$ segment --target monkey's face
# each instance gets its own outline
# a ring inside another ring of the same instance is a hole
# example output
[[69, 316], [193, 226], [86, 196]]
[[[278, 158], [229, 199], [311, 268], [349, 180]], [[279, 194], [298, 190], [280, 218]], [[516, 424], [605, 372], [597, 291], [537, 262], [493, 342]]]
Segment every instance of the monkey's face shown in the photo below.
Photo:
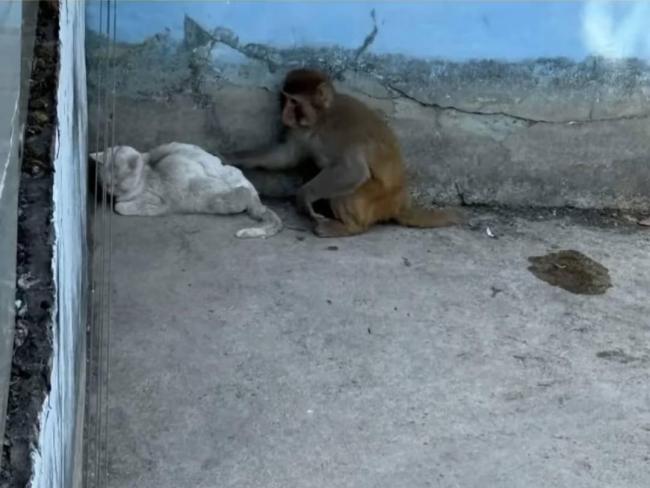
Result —
[[310, 100], [300, 96], [291, 95], [284, 93], [284, 103], [282, 115], [282, 121], [287, 127], [294, 128], [309, 128], [314, 126], [318, 119], [318, 112]]

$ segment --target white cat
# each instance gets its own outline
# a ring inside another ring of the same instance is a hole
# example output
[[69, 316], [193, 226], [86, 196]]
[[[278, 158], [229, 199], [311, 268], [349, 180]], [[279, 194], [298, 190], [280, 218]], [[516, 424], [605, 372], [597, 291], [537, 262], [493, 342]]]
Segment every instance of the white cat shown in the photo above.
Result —
[[263, 226], [241, 229], [235, 235], [240, 238], [266, 238], [278, 233], [283, 225], [277, 214], [262, 204], [256, 190], [238, 168], [222, 164], [221, 159], [194, 145], [179, 143], [169, 143], [157, 147], [146, 153], [141, 153], [129, 146], [114, 146], [107, 151], [110, 157], [105, 158], [103, 151], [89, 155], [97, 164], [98, 177], [103, 187], [114, 196], [116, 212], [122, 215], [143, 216], [153, 216], [176, 213], [234, 214], [245, 212], [254, 219], [265, 222]]

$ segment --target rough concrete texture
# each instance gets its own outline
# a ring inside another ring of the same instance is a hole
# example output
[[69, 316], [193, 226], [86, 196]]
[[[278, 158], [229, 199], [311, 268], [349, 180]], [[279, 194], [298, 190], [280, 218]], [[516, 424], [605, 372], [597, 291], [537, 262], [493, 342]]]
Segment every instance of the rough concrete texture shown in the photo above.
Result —
[[[649, 484], [650, 400], [647, 387], [650, 370], [650, 306], [647, 301], [650, 234], [639, 227], [615, 221], [606, 224], [577, 217], [536, 218], [486, 212], [474, 215], [468, 227], [428, 231], [383, 226], [361, 237], [328, 241], [307, 234], [290, 209], [278, 208], [290, 228], [270, 240], [238, 241], [232, 236], [246, 217], [191, 216], [156, 218], [114, 218], [109, 438], [110, 486], [122, 488], [177, 487], [350, 487], [359, 488], [488, 487], [495, 488], [596, 487], [646, 488]], [[528, 257], [560, 249], [577, 249], [608, 268], [613, 285], [603, 296], [578, 296], [540, 281], [527, 270]]]
[[[201, 144], [208, 149], [225, 151], [262, 144], [274, 137], [277, 118], [277, 85], [288, 68], [313, 65], [329, 72], [342, 90], [355, 94], [385, 115], [400, 137], [412, 176], [414, 192], [429, 200], [445, 203], [500, 204], [523, 206], [564, 206], [607, 208], [650, 209], [650, 180], [648, 148], [650, 105], [650, 68], [644, 61], [591, 58], [579, 63], [564, 59], [543, 59], [509, 63], [487, 60], [462, 63], [407, 58], [399, 55], [373, 55], [371, 49], [377, 26], [356, 51], [334, 47], [281, 49], [240, 42], [236, 34], [225, 28], [205, 29], [192, 19], [185, 18], [185, 38], [179, 43], [163, 33], [140, 44], [120, 44], [117, 49], [118, 141], [144, 149], [173, 139]], [[89, 31], [88, 52], [91, 105], [96, 105], [97, 87], [108, 79], [102, 63], [105, 57], [95, 34]], [[91, 134], [95, 131], [97, 117], [91, 117]]]

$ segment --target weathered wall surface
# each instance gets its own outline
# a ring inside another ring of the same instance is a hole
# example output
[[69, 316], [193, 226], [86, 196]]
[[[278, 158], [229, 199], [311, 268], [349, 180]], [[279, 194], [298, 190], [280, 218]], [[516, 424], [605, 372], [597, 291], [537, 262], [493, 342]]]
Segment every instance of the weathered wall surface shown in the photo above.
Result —
[[[229, 4], [173, 2], [155, 5], [135, 2], [120, 8], [118, 18], [117, 85], [117, 141], [144, 149], [173, 139], [200, 144], [216, 152], [262, 144], [276, 136], [277, 86], [286, 70], [300, 66], [315, 66], [330, 72], [341, 89], [359, 97], [382, 113], [400, 136], [416, 193], [428, 200], [447, 203], [598, 207], [650, 209], [649, 133], [650, 101], [650, 68], [646, 62], [650, 46], [644, 39], [643, 20], [650, 20], [650, 7], [643, 2], [609, 7], [601, 2], [466, 3], [406, 4], [340, 3]], [[104, 54], [92, 31], [88, 37], [89, 94], [94, 108], [98, 86], [113, 82], [103, 75]], [[88, 13], [90, 27], [97, 24], [99, 12], [91, 4]], [[91, 110], [91, 134], [98, 119]]]
[[59, 3], [60, 15], [59, 39], [60, 43], [59, 80], [57, 92], [57, 130], [54, 153], [53, 221], [56, 238], [53, 261], [56, 296], [53, 330], [54, 348], [51, 375], [51, 391], [46, 399], [40, 424], [38, 451], [34, 452], [33, 477], [30, 485], [34, 488], [65, 487], [80, 487], [81, 462], [80, 456], [85, 382], [87, 294], [86, 219], [87, 157], [86, 82], [84, 60], [84, 36], [85, 30], [84, 3], [72, 0], [64, 0]]

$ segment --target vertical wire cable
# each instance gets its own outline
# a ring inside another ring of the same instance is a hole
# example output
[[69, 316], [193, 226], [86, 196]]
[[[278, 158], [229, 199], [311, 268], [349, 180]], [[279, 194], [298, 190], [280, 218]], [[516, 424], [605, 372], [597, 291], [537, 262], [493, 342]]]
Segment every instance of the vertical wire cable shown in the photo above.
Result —
[[[95, 387], [94, 437], [94, 460], [92, 472], [94, 476], [93, 486], [98, 487], [98, 468], [100, 457], [99, 445], [100, 429], [99, 419], [100, 415], [100, 400], [99, 381], [101, 372], [99, 368], [99, 361], [101, 337], [101, 331], [100, 326], [102, 310], [102, 303], [103, 275], [101, 255], [103, 251], [103, 243], [98, 247], [94, 245], [94, 251], [93, 290], [91, 319], [92, 321], [90, 338], [91, 344], [91, 358], [90, 362], [93, 382]], [[108, 18], [108, 12], [105, 12], [105, 0], [100, 0], [100, 13], [98, 34], [100, 41], [99, 51], [101, 56], [98, 65], [98, 74], [96, 108], [95, 151], [102, 152], [101, 143], [102, 124], [101, 118], [103, 114], [104, 84], [106, 69], [105, 53], [100, 52], [106, 49], [107, 43], [103, 43], [104, 25], [104, 17]], [[105, 210], [99, 206], [100, 197], [103, 204], [103, 186], [99, 189], [99, 169], [105, 161], [105, 152], [100, 163], [95, 163], [95, 186], [93, 223], [94, 229], [94, 243], [102, 241], [102, 232]], [[90, 452], [89, 457], [88, 476], [90, 472]], [[97, 219], [100, 212], [102, 217]]]
[[[90, 352], [89, 362], [91, 370], [90, 378], [91, 386], [96, 386], [99, 373], [97, 366], [97, 358], [95, 352], [97, 345], [97, 329], [98, 315], [101, 311], [98, 304], [102, 287], [100, 282], [102, 278], [96, 253], [97, 248], [95, 244], [100, 236], [98, 225], [99, 200], [100, 194], [99, 179], [100, 163], [95, 161], [95, 170], [93, 216], [93, 285], [91, 305]], [[95, 101], [96, 105], [95, 142], [95, 152], [101, 152], [101, 141], [102, 91], [104, 80], [104, 63], [101, 57], [97, 67], [97, 97]], [[95, 462], [92, 466], [95, 476], [92, 485], [97, 486], [96, 470], [98, 453], [97, 448], [97, 438], [99, 431], [97, 427], [98, 405], [98, 398], [95, 394], [94, 452]], [[104, 0], [99, 0], [99, 19], [98, 34], [100, 40], [104, 31]], [[89, 451], [88, 456], [88, 474], [90, 474], [91, 464]], [[102, 49], [101, 43], [98, 49]]]
[[[91, 264], [93, 268], [91, 272], [92, 279], [91, 286], [89, 329], [88, 339], [90, 347], [88, 349], [88, 359], [87, 392], [91, 392], [94, 385], [97, 373], [95, 351], [97, 339], [96, 335], [97, 309], [98, 268], [96, 266], [96, 257], [95, 253], [98, 234], [97, 232], [99, 189], [99, 163], [95, 161], [94, 183], [92, 221], [93, 226], [92, 233], [92, 259]], [[94, 152], [100, 152], [101, 96], [102, 98], [103, 69], [100, 61], [97, 67], [97, 76], [95, 118], [95, 135]], [[95, 452], [86, 449], [86, 455], [84, 475], [84, 487], [88, 488], [90, 484], [90, 475], [95, 467], [90, 460], [97, 455], [97, 429], [95, 424], [94, 443]], [[98, 35], [100, 39], [103, 31], [104, 1], [99, 0], [99, 10]], [[86, 433], [87, 437], [91, 437], [92, 426], [92, 417], [88, 413]], [[97, 397], [95, 397], [95, 422], [97, 419]], [[92, 481], [95, 486], [97, 482], [96, 478]], [[86, 402], [89, 408], [91, 406], [90, 402]]]
[[[89, 425], [92, 418], [89, 414], [87, 431], [88, 438], [94, 433], [94, 452], [87, 451], [85, 482], [85, 486], [89, 488], [91, 474], [95, 476], [91, 484], [96, 488], [106, 487], [108, 483], [108, 441], [110, 366], [110, 332], [112, 316], [112, 218], [114, 199], [114, 169], [112, 163], [112, 149], [115, 145], [116, 121], [116, 99], [117, 77], [116, 46], [117, 0], [100, 0], [99, 22], [100, 60], [97, 66], [98, 76], [97, 84], [95, 151], [101, 153], [100, 163], [97, 163], [94, 177], [93, 232], [93, 243], [100, 243], [94, 248], [93, 259], [94, 265], [91, 294], [89, 339], [91, 346], [89, 350], [89, 363], [91, 370], [95, 375], [90, 374], [88, 382], [89, 391], [95, 385], [94, 426]], [[110, 190], [106, 182], [106, 174], [110, 172]], [[99, 167], [105, 171], [100, 179]], [[110, 170], [106, 172], [106, 164], [111, 164]], [[91, 469], [91, 458], [95, 459]], [[108, 86], [112, 81], [112, 91]]]
[[[102, 194], [103, 217], [102, 222], [102, 269], [101, 274], [102, 278], [101, 303], [100, 338], [99, 342], [98, 385], [99, 416], [97, 420], [98, 424], [99, 434], [97, 441], [97, 447], [99, 454], [99, 459], [97, 467], [97, 478], [99, 487], [105, 487], [105, 481], [103, 465], [107, 464], [107, 454], [103, 449], [104, 439], [106, 435], [105, 426], [106, 409], [105, 372], [105, 332], [107, 328], [106, 319], [107, 298], [106, 290], [111, 286], [107, 279], [107, 238], [109, 233], [108, 224], [112, 209], [109, 203], [109, 190], [104, 183]], [[106, 27], [106, 37], [105, 80], [106, 86], [104, 90], [104, 130], [103, 134], [104, 150], [104, 164], [112, 164], [113, 155], [109, 143], [109, 135], [110, 113], [109, 109], [110, 95], [108, 87], [111, 59], [114, 46], [111, 45], [111, 34], [112, 30], [111, 15], [115, 0], [107, 0]]]
[[[104, 396], [103, 379], [105, 312], [106, 264], [106, 247], [108, 199], [106, 186], [102, 180], [101, 199], [101, 246], [99, 256], [100, 261], [99, 272], [100, 285], [99, 292], [97, 323], [98, 335], [97, 345], [98, 349], [96, 370], [97, 370], [96, 417], [96, 435], [95, 440], [96, 452], [95, 477], [95, 486], [100, 488], [102, 483], [101, 470], [103, 455], [101, 448], [103, 435], [103, 410]], [[110, 58], [111, 8], [111, 0], [106, 0], [105, 31], [105, 47], [102, 58], [103, 85], [108, 78], [108, 66]], [[108, 135], [108, 90], [104, 87], [100, 101], [102, 108], [103, 123], [102, 128], [103, 143], [102, 164], [104, 169], [109, 160]]]
[[[108, 217], [108, 228], [107, 243], [108, 255], [107, 278], [106, 326], [105, 359], [104, 375], [105, 381], [105, 404], [103, 450], [105, 458], [104, 477], [104, 487], [108, 486], [109, 457], [108, 444], [108, 432], [110, 397], [110, 352], [112, 317], [112, 256], [113, 252], [112, 245], [112, 227], [114, 200], [114, 165], [111, 165], [111, 174], [110, 205]], [[116, 109], [117, 65], [116, 57], [117, 7], [117, 1], [115, 0], [113, 4], [113, 25], [111, 45], [112, 77], [112, 92], [111, 90], [112, 106], [110, 116], [111, 126], [110, 147], [114, 149], [115, 145], [116, 122], [117, 124]]]

